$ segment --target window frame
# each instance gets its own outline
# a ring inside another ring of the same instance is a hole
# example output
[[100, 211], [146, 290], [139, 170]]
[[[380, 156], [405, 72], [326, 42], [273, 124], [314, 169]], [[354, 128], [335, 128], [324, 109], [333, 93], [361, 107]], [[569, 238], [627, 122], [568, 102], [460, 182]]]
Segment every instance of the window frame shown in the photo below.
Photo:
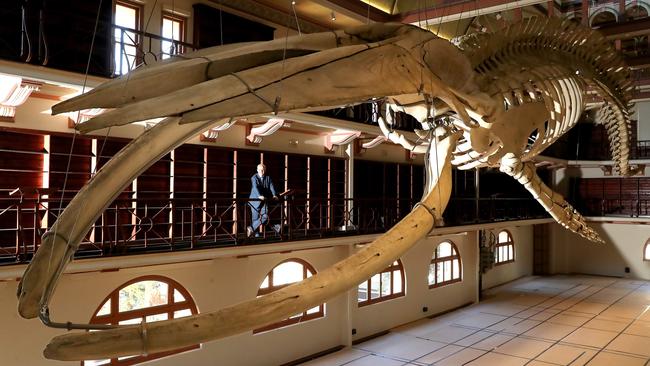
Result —
[[[129, 0], [115, 0], [113, 3], [112, 26], [116, 26], [116, 21], [115, 17], [117, 12], [117, 5], [135, 10], [136, 14], [135, 30], [138, 31], [134, 35], [134, 45], [129, 44], [125, 41], [125, 45], [134, 47], [135, 51], [133, 69], [138, 65], [138, 60], [141, 60], [143, 55], [141, 35], [137, 33], [138, 32], [142, 32], [144, 27], [144, 4], [142, 3]], [[126, 74], [118, 67], [123, 66], [117, 63], [115, 59], [117, 55], [113, 55], [112, 61], [114, 65], [113, 75], [118, 76]], [[115, 31], [112, 27], [111, 31], [112, 45], [113, 52], [115, 49], [116, 45], [123, 43], [120, 39], [115, 39]], [[119, 55], [120, 59], [125, 55]], [[128, 60], [128, 54], [127, 56], [127, 62]], [[132, 70], [131, 68], [128, 72]]]
[[171, 20], [173, 22], [179, 22], [180, 24], [179, 28], [180, 30], [179, 40], [175, 40], [171, 43], [177, 42], [176, 53], [172, 54], [168, 53], [164, 50], [162, 46], [165, 41], [162, 39], [160, 41], [160, 58], [161, 60], [173, 57], [174, 56], [185, 53], [185, 48], [184, 43], [186, 42], [188, 18], [182, 15], [177, 14], [172, 12], [168, 10], [163, 10], [161, 14], [160, 33], [161, 39], [163, 36], [163, 28], [165, 19]]
[[[130, 280], [120, 285], [110, 293], [101, 301], [90, 319], [89, 324], [119, 324], [119, 321], [165, 313], [172, 315], [169, 319], [179, 319], [172, 316], [175, 311], [189, 309], [193, 315], [198, 315], [198, 308], [193, 298], [187, 289], [179, 283], [171, 278], [159, 275], [145, 275]], [[146, 281], [155, 281], [167, 284], [168, 288], [168, 304], [120, 312], [119, 309], [119, 295], [120, 291], [127, 287], [136, 283]], [[173, 350], [150, 354], [145, 356], [141, 355], [122, 360], [115, 358], [111, 358], [110, 362], [103, 365], [114, 365], [125, 366], [137, 364], [188, 351], [202, 348], [199, 344]], [[102, 308], [105, 303], [110, 300], [111, 301], [109, 315], [96, 315]], [[185, 300], [178, 302], [173, 301], [175, 289], [182, 294]], [[80, 364], [85, 366], [85, 361], [81, 361]], [[154, 310], [149, 313], [146, 310]]]
[[[374, 274], [364, 282], [366, 282], [366, 286], [367, 296], [366, 300], [358, 301], [358, 296], [359, 286], [357, 286], [357, 303], [358, 307], [362, 307], [405, 296], [406, 291], [405, 272], [401, 259], [398, 259], [380, 272]], [[381, 275], [388, 272], [391, 276], [390, 284], [391, 292], [389, 295], [382, 296], [381, 291]], [[371, 299], [372, 285], [371, 279], [376, 275], [380, 275], [380, 282], [379, 297]], [[394, 279], [393, 272], [399, 269], [402, 286], [400, 292], [394, 292]]]
[[[290, 258], [282, 261], [275, 265], [271, 269], [263, 279], [260, 284], [264, 283], [264, 279], [269, 278], [268, 285], [266, 288], [258, 287], [257, 297], [264, 296], [298, 282], [293, 282], [280, 285], [273, 285], [273, 273], [275, 269], [283, 264], [290, 262], [293, 262], [301, 264], [303, 269], [303, 280], [307, 278], [307, 271], [311, 272], [312, 276], [317, 273], [314, 267], [308, 262], [299, 258]], [[253, 334], [257, 334], [299, 323], [325, 317], [325, 303], [323, 303], [318, 306], [318, 311], [314, 313], [306, 314], [309, 309], [304, 311], [301, 316], [291, 317], [275, 323], [258, 328], [253, 330]]]
[[649, 238], [644, 245], [642, 250], [642, 257], [644, 261], [650, 261], [650, 257], [646, 257], [646, 251], [647, 249], [650, 245], [650, 238]]
[[[448, 285], [459, 282], [462, 282], [462, 261], [459, 250], [453, 241], [449, 240], [442, 241], [435, 247], [431, 261], [429, 265], [429, 272], [432, 266], [436, 266], [441, 263], [444, 267], [444, 262], [449, 262], [452, 269], [452, 279], [445, 281], [439, 282], [429, 283], [429, 287], [430, 289], [442, 287]], [[445, 243], [451, 244], [452, 250], [452, 255], [438, 258], [437, 255], [437, 251], [438, 247]], [[459, 272], [457, 278], [453, 278], [453, 261], [458, 259], [458, 268]], [[434, 281], [437, 281], [437, 276], [434, 276]], [[433, 273], [437, 273], [437, 269]]]
[[[500, 265], [507, 264], [515, 262], [516, 258], [515, 243], [512, 235], [510, 231], [506, 229], [503, 229], [498, 232], [496, 236], [496, 243], [494, 249], [494, 265]], [[512, 250], [512, 259], [507, 259], [499, 262], [499, 247], [505, 247]], [[508, 236], [508, 241], [504, 242], [503, 243], [499, 242], [499, 237], [502, 232], [506, 232]]]

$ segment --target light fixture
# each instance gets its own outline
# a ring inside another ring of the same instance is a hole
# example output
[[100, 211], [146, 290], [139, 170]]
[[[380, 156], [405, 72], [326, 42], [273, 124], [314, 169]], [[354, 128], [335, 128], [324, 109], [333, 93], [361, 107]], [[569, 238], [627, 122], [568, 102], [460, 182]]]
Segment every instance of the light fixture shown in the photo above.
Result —
[[292, 7], [294, 5], [296, 5], [296, 1], [292, 1], [291, 3]]
[[336, 20], [336, 16], [334, 11], [332, 11], [331, 14], [331, 20], [334, 21]]

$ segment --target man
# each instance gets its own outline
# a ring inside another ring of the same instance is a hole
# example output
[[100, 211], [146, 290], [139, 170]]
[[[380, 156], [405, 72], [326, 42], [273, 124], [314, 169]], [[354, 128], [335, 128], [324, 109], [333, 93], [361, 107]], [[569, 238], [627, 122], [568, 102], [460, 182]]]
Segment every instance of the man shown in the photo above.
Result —
[[[268, 223], [268, 205], [267, 203], [269, 199], [277, 200], [278, 199], [276, 190], [270, 177], [265, 175], [266, 168], [264, 164], [257, 164], [257, 173], [251, 177], [252, 186], [249, 198], [259, 200], [250, 201], [252, 225], [247, 227], [247, 236], [250, 237], [255, 233], [255, 237], [259, 236], [259, 227], [264, 224]], [[280, 230], [280, 225], [275, 224], [273, 228], [278, 234]]]

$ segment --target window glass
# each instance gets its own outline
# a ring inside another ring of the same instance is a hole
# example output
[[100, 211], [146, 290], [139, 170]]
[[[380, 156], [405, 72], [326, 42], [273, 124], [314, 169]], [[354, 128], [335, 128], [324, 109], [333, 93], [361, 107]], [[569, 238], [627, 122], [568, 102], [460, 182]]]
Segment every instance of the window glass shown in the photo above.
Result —
[[437, 287], [447, 284], [457, 282], [461, 280], [460, 257], [454, 243], [450, 241], [442, 241], [436, 248], [432, 257], [429, 268], [428, 281], [430, 288]]
[[514, 243], [511, 234], [507, 230], [503, 230], [498, 233], [497, 238], [497, 242], [495, 248], [495, 264], [500, 264], [513, 262], [515, 260], [514, 247]]
[[114, 27], [114, 52], [115, 74], [119, 75], [127, 73], [136, 66], [137, 49], [139, 40], [138, 35], [131, 30], [140, 30], [140, 20], [141, 6], [134, 3], [123, 1], [118, 1], [115, 6], [114, 23], [117, 27]]
[[[121, 286], [110, 294], [104, 301], [90, 320], [91, 324], [109, 324], [130, 325], [139, 324], [144, 321], [148, 323], [189, 316], [198, 313], [195, 303], [187, 291], [179, 284], [171, 279], [160, 276], [146, 276], [132, 280]], [[162, 357], [171, 353], [166, 352], [162, 354], [152, 354], [145, 356], [133, 356], [123, 357], [107, 360], [94, 360], [82, 361], [82, 365], [90, 366], [107, 365], [132, 365]], [[171, 352], [172, 354], [198, 348], [200, 344], [195, 346], [185, 347]], [[118, 304], [114, 310], [112, 304]]]
[[176, 16], [168, 15], [163, 15], [161, 35], [163, 38], [170, 39], [161, 42], [162, 59], [166, 59], [170, 57], [183, 52], [182, 47], [177, 43], [168, 40], [173, 40], [181, 42], [184, 41], [184, 19]]
[[404, 276], [403, 267], [400, 260], [394, 262], [380, 273], [374, 275], [369, 279], [358, 285], [358, 305], [362, 306], [390, 299], [404, 295]]
[[119, 311], [121, 312], [166, 304], [167, 300], [168, 288], [166, 283], [155, 281], [141, 281], [128, 286], [119, 291]]
[[[291, 259], [281, 263], [274, 267], [264, 279], [258, 290], [258, 296], [263, 296], [287, 286], [293, 283], [301, 281], [312, 276], [315, 271], [308, 262], [298, 259]], [[295, 314], [282, 321], [253, 331], [253, 333], [257, 333], [282, 327], [304, 321], [319, 318], [324, 316], [324, 311], [325, 307], [323, 303], [322, 305], [309, 309], [303, 313]]]

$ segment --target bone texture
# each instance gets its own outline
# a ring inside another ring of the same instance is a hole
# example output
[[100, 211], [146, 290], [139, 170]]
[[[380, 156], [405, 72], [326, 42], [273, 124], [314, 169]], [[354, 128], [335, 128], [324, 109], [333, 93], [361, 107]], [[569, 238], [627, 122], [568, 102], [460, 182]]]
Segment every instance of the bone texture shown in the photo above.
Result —
[[[594, 90], [604, 103], [600, 120], [608, 130], [611, 151], [619, 174], [626, 176], [632, 173], [629, 166], [629, 144], [631, 124], [628, 107], [633, 87], [630, 71], [612, 45], [600, 33], [576, 24], [569, 19], [551, 18], [529, 18], [507, 28], [498, 34], [475, 34], [464, 37], [457, 42], [471, 61], [482, 89], [495, 98], [501, 97], [509, 105], [525, 103], [530, 100], [544, 100], [549, 110], [553, 112], [547, 128], [539, 136], [542, 140], [535, 149], [521, 159], [525, 161], [548, 146], [575, 124], [583, 108], [582, 96], [586, 88]], [[554, 104], [559, 104], [559, 108], [554, 108]]]
[[524, 185], [561, 225], [595, 242], [603, 241], [572, 207], [540, 181], [529, 161], [576, 124], [584, 107], [583, 95], [588, 88], [599, 93], [605, 105], [600, 116], [609, 133], [613, 152], [620, 174], [629, 174], [629, 118], [627, 108], [630, 84], [629, 73], [612, 47], [597, 32], [563, 21], [532, 18], [509, 27], [498, 34], [471, 35], [459, 41], [460, 49], [424, 30], [401, 24], [373, 24], [342, 31], [293, 37], [284, 40], [217, 47], [149, 66], [54, 107], [55, 113], [91, 107], [115, 108], [78, 126], [82, 132], [158, 117], [169, 118], [132, 142], [110, 162], [106, 164], [66, 208], [30, 264], [19, 288], [19, 313], [25, 317], [35, 317], [40, 309], [47, 307], [57, 281], [84, 234], [109, 203], [141, 171], [188, 138], [211, 127], [211, 121], [274, 113], [317, 110], [382, 98], [391, 108], [413, 114], [423, 126], [418, 135], [422, 141], [414, 142], [389, 129], [390, 114], [379, 124], [386, 138], [410, 150], [428, 154], [426, 196], [403, 221], [363, 250], [302, 282], [257, 299], [191, 317], [89, 333], [74, 333], [56, 337], [45, 351], [46, 357], [62, 360], [100, 359], [163, 351], [217, 339], [269, 324], [299, 313], [357, 285], [399, 257], [427, 233], [444, 210], [451, 191], [451, 164], [463, 169], [496, 165]]
[[526, 188], [533, 196], [559, 224], [568, 229], [593, 242], [604, 243], [604, 240], [600, 237], [598, 233], [588, 226], [584, 217], [573, 208], [559, 193], [555, 192], [545, 185], [537, 174], [535, 164], [531, 162], [527, 162], [523, 163], [519, 158], [511, 154], [507, 154], [501, 161], [500, 170], [514, 178]]

